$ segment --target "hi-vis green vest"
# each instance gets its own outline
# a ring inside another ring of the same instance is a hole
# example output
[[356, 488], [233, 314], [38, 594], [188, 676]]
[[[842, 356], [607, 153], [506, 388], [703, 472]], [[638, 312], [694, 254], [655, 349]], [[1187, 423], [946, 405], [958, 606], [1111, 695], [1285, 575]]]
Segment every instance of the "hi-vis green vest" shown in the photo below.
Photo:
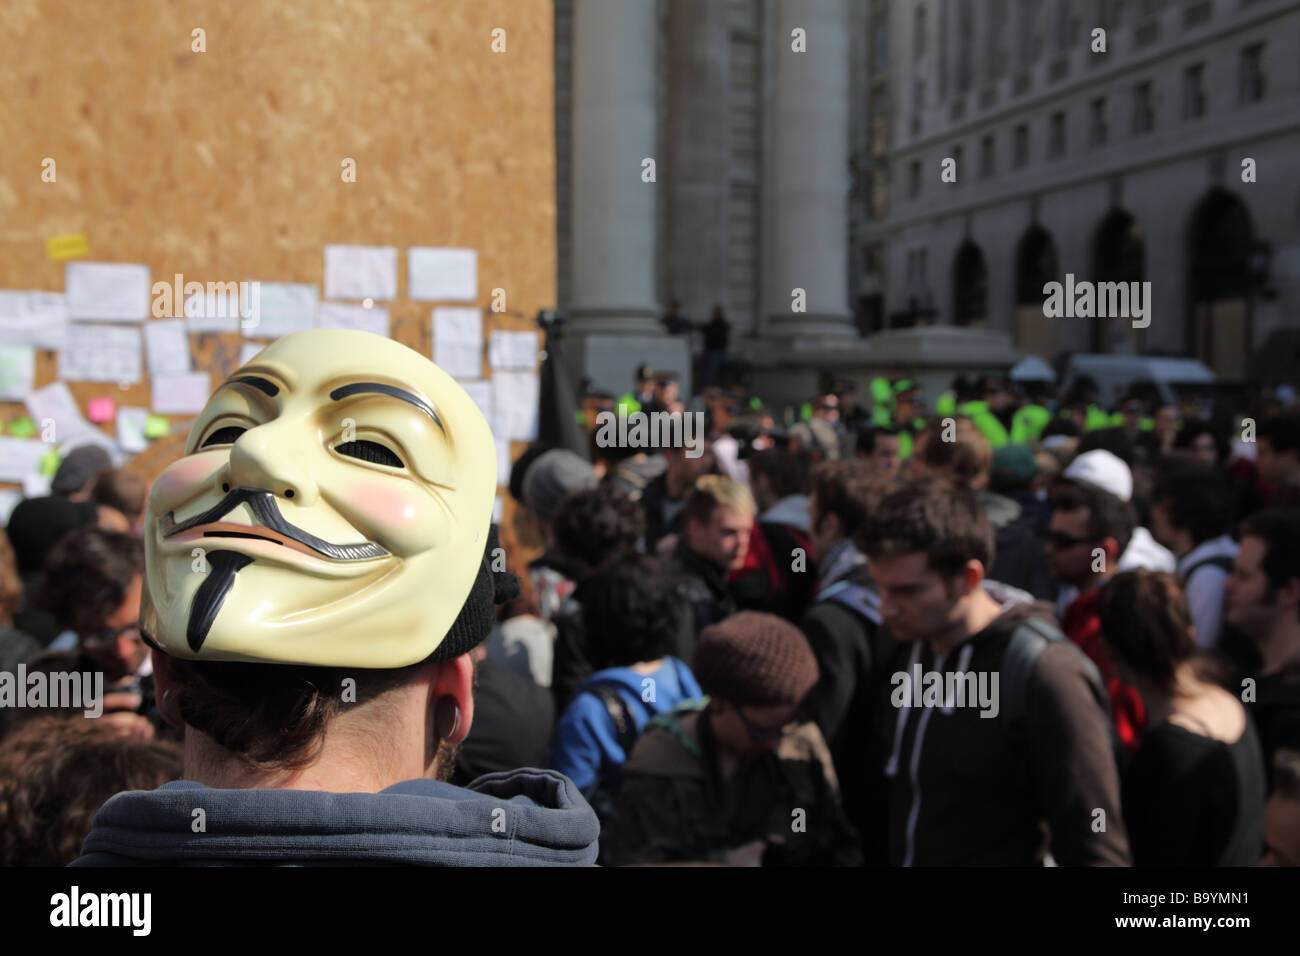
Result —
[[1010, 440], [1013, 444], [1027, 444], [1038, 440], [1051, 420], [1051, 413], [1046, 407], [1036, 404], [1027, 404], [1016, 411], [1013, 417]]
[[978, 429], [990, 443], [991, 447], [996, 448], [1008, 443], [1009, 437], [1005, 428], [997, 417], [989, 410], [986, 402], [980, 400], [966, 402], [958, 406], [957, 410], [959, 414], [970, 418]]

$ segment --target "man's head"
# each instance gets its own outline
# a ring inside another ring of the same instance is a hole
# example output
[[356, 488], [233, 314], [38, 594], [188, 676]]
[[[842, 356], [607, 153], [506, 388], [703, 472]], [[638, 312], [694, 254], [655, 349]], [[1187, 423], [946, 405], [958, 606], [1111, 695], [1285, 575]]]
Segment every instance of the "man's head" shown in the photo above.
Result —
[[992, 450], [988, 441], [969, 418], [963, 416], [932, 421], [917, 437], [912, 456], [914, 466], [919, 474], [932, 473], [941, 474], [976, 491], [987, 485], [992, 467]]
[[814, 402], [814, 416], [833, 423], [839, 419], [840, 413], [840, 400], [838, 395], [832, 392], [817, 396]]
[[1182, 665], [1192, 660], [1197, 651], [1191, 618], [1185, 595], [1176, 577], [1168, 573], [1140, 569], [1115, 575], [1100, 589], [1098, 611], [1105, 639], [1114, 652], [1121, 677], [1130, 682], [1139, 680], [1172, 694], [1177, 685], [1177, 672]]
[[971, 491], [943, 478], [923, 477], [904, 486], [885, 497], [859, 533], [859, 543], [871, 561], [872, 573], [881, 595], [881, 612], [892, 633], [902, 641], [933, 640], [943, 636], [967, 616], [970, 601], [981, 588], [986, 570], [993, 561], [993, 530], [984, 512]]
[[1274, 786], [1265, 809], [1264, 822], [1264, 854], [1260, 861], [1260, 866], [1300, 866], [1300, 751], [1283, 748], [1274, 753]]
[[1178, 429], [1179, 413], [1177, 406], [1170, 404], [1161, 404], [1156, 410], [1153, 417], [1152, 431], [1155, 437], [1163, 442], [1171, 440]]
[[1229, 532], [1232, 516], [1232, 504], [1226, 480], [1215, 468], [1198, 463], [1192, 463], [1167, 470], [1156, 483], [1151, 496], [1151, 530], [1157, 541], [1181, 558], [1201, 543]]
[[810, 524], [812, 540], [818, 554], [824, 555], [841, 540], [855, 538], [883, 498], [894, 489], [894, 482], [864, 459], [851, 459], [846, 461], [825, 462], [815, 466], [811, 473], [812, 491], [810, 498]]
[[899, 456], [900, 439], [898, 430], [892, 426], [872, 426], [861, 429], [858, 433], [856, 451], [857, 457], [866, 459], [890, 477], [897, 476], [902, 463]]
[[685, 543], [689, 549], [723, 570], [739, 569], [744, 563], [756, 509], [753, 498], [746, 487], [725, 476], [707, 475], [699, 479], [687, 499], [683, 512]]
[[1259, 423], [1256, 434], [1257, 444], [1256, 455], [1257, 467], [1262, 478], [1271, 483], [1280, 483], [1287, 476], [1300, 470], [1300, 413], [1290, 413], [1272, 417]]
[[658, 660], [674, 651], [680, 623], [681, 604], [674, 598], [674, 581], [668, 568], [657, 558], [631, 553], [619, 556], [593, 574], [584, 584], [582, 610], [589, 659], [594, 670], [629, 666]]
[[804, 464], [798, 455], [782, 448], [768, 448], [753, 455], [748, 459], [751, 486], [759, 511], [765, 511], [786, 497], [805, 493], [807, 472]]
[[142, 621], [146, 633], [170, 656], [207, 661], [254, 661], [334, 667], [393, 668], [468, 651], [463, 634], [443, 644], [484, 568], [483, 559], [496, 485], [495, 449], [487, 422], [462, 387], [422, 355], [390, 339], [353, 330], [319, 329], [281, 337], [217, 388], [194, 424], [182, 458], [159, 474], [149, 497], [145, 535], [148, 563]]
[[1127, 547], [1136, 525], [1136, 518], [1130, 505], [1115, 496], [1092, 485], [1066, 482], [1059, 487], [1052, 499], [1053, 510], [1045, 546], [1048, 568], [1055, 579], [1084, 588], [1118, 571], [1119, 558]]
[[715, 737], [727, 751], [743, 758], [774, 750], [783, 735], [783, 729], [797, 717], [799, 706], [820, 677], [816, 659], [801, 630], [775, 615], [746, 611], [727, 618], [701, 631], [691, 668], [702, 690], [710, 697], [709, 715]]
[[[496, 485], [495, 451], [487, 423], [464, 390], [420, 354], [384, 337], [348, 330], [312, 330], [280, 338], [218, 388], [193, 426], [184, 456], [156, 479], [147, 505], [143, 633], [151, 640], [160, 708], [168, 722], [187, 727], [186, 772], [243, 786], [284, 785], [285, 774], [312, 766], [306, 787], [366, 789], [451, 767], [444, 751], [462, 741], [472, 721], [472, 664], [467, 652], [488, 634], [497, 604], [518, 590], [512, 575], [494, 570], [495, 533], [489, 522]], [[336, 719], [348, 727], [347, 733], [325, 734]], [[239, 774], [212, 769], [238, 765]]]
[[89, 495], [89, 500], [99, 505], [111, 508], [123, 515], [129, 527], [133, 527], [142, 519], [148, 488], [143, 478], [124, 469], [114, 468], [100, 473], [94, 480]]
[[103, 668], [109, 681], [135, 674], [149, 652], [140, 634], [141, 596], [145, 557], [142, 541], [128, 534], [86, 527], [66, 535], [49, 553], [36, 600], [53, 614], [60, 627], [77, 632], [84, 652]]
[[522, 484], [522, 492], [524, 501], [544, 527], [548, 527], [565, 498], [577, 491], [595, 486], [598, 480], [592, 465], [580, 456], [568, 449], [552, 449], [539, 456], [528, 468]]
[[670, 408], [679, 398], [679, 382], [675, 373], [666, 372], [658, 375], [654, 381], [653, 394], [657, 403], [665, 408]]
[[637, 542], [645, 533], [645, 510], [614, 484], [608, 483], [572, 494], [562, 502], [552, 524], [554, 541], [562, 553], [588, 569], [594, 569], [606, 563], [617, 555], [635, 551]]
[[1229, 451], [1227, 438], [1223, 431], [1210, 423], [1202, 420], [1195, 420], [1185, 424], [1174, 440], [1174, 445], [1184, 456], [1209, 468], [1218, 468], [1226, 461]]
[[1255, 513], [1242, 522], [1240, 548], [1225, 586], [1226, 601], [1225, 622], [1259, 642], [1268, 641], [1275, 633], [1300, 627], [1300, 509], [1272, 509]]
[[61, 463], [51, 483], [51, 493], [65, 496], [74, 501], [86, 500], [90, 494], [92, 484], [99, 475], [113, 466], [108, 452], [99, 444], [87, 444], [73, 449]]

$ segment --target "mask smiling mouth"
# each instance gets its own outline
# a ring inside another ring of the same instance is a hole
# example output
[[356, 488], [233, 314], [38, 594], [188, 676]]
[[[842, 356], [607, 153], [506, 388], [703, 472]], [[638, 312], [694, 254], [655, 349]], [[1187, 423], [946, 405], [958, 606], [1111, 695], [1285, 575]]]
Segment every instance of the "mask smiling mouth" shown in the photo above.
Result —
[[[289, 523], [280, 513], [270, 492], [259, 489], [234, 489], [214, 506], [179, 523], [175, 521], [174, 511], [167, 511], [159, 520], [160, 535], [165, 539], [187, 532], [195, 532], [195, 537], [209, 537], [226, 539], [239, 538], [269, 541], [317, 557], [338, 561], [357, 561], [389, 556], [391, 552], [376, 543], [368, 541], [351, 544], [339, 544], [327, 541]], [[245, 501], [262, 524], [251, 525], [219, 520]]]

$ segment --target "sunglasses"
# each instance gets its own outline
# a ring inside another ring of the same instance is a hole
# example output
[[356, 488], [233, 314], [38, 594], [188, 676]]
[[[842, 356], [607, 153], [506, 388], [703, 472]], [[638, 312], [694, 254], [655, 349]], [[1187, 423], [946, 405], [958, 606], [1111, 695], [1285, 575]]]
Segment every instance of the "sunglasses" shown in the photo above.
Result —
[[1091, 542], [1094, 539], [1088, 538], [1079, 538], [1060, 532], [1049, 532], [1046, 537], [1046, 542], [1050, 544], [1057, 549], [1062, 550]]

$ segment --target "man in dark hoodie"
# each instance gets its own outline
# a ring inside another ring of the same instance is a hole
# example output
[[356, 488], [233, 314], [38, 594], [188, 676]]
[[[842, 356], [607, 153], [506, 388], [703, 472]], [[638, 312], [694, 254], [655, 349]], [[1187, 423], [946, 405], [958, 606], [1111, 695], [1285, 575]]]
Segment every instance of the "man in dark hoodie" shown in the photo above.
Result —
[[863, 538], [881, 599], [881, 616], [902, 646], [894, 658], [888, 698], [892, 712], [883, 723], [889, 755], [884, 771], [890, 781], [889, 858], [895, 865], [1034, 865], [1043, 862], [1045, 824], [1052, 858], [1060, 865], [1126, 865], [1131, 857], [1120, 811], [1119, 781], [1109, 726], [1106, 695], [1092, 663], [1054, 627], [1050, 606], [1032, 602], [1001, 606], [982, 585], [992, 556], [993, 536], [989, 522], [970, 491], [944, 479], [924, 478], [889, 495], [870, 518]]
[[495, 604], [518, 590], [514, 576], [498, 570], [490, 518], [496, 483], [494, 444], [486, 421], [465, 391], [426, 358], [391, 339], [353, 330], [318, 329], [283, 336], [219, 386], [192, 427], [183, 456], [154, 481], [146, 513], [146, 572], [139, 630], [151, 646], [159, 707], [168, 722], [184, 729], [184, 779], [153, 790], [119, 793], [100, 809], [78, 865], [285, 864], [553, 865], [594, 863], [599, 833], [596, 817], [569, 779], [549, 770], [490, 773], [461, 788], [443, 782], [473, 721], [471, 650], [489, 634]]

